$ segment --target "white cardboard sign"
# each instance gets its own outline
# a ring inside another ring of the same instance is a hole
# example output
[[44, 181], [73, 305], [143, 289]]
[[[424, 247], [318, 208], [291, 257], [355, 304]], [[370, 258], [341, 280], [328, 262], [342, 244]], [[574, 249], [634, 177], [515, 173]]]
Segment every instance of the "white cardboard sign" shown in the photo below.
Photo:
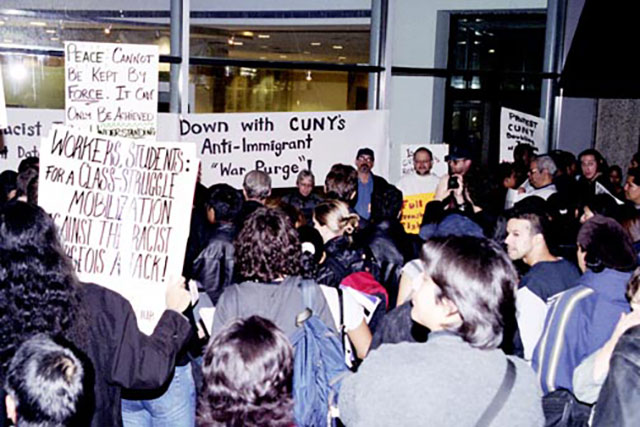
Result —
[[82, 281], [97, 283], [114, 290], [127, 297], [134, 307], [141, 330], [150, 334], [164, 309], [164, 293], [168, 276], [180, 277], [189, 230], [191, 210], [198, 166], [194, 144], [174, 142], [152, 142], [106, 136], [56, 124], [41, 142], [40, 152], [39, 204], [52, 215], [59, 229], [66, 253], [72, 258], [76, 272]]
[[514, 110], [502, 107], [501, 111], [500, 130], [500, 162], [508, 161], [513, 162], [513, 149], [520, 143], [530, 144], [537, 147], [537, 153], [546, 153], [544, 133], [544, 126], [545, 120], [541, 118]]
[[433, 163], [431, 173], [439, 177], [440, 177], [448, 173], [448, 166], [445, 159], [449, 151], [449, 144], [403, 144], [401, 148], [402, 149], [401, 162], [401, 176], [410, 175], [414, 173], [413, 158], [415, 151], [419, 148], [424, 147], [430, 150], [433, 155]]
[[373, 172], [384, 177], [388, 175], [387, 113], [383, 111], [339, 111], [335, 112], [207, 114], [192, 114], [183, 116], [180, 121], [180, 137], [182, 141], [195, 142], [202, 165], [202, 181], [209, 184], [224, 182], [241, 189], [243, 177], [250, 170], [261, 170], [271, 175], [273, 187], [294, 187], [297, 175], [303, 169], [311, 169], [319, 185], [334, 163], [354, 164], [357, 150], [362, 147], [369, 147], [375, 151], [376, 161]]
[[157, 130], [158, 70], [159, 49], [154, 45], [140, 45], [67, 41], [65, 45], [65, 124], [106, 135], [140, 139], [156, 140]]

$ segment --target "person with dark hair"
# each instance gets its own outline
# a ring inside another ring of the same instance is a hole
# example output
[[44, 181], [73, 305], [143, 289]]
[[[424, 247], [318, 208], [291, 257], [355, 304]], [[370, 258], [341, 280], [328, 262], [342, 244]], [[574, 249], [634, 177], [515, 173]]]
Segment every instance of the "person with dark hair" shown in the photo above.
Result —
[[287, 427], [294, 426], [292, 390], [293, 366], [293, 349], [284, 333], [270, 321], [258, 316], [252, 316], [245, 319], [238, 319], [228, 324], [214, 337], [205, 350], [203, 365], [204, 384], [198, 403], [197, 427], [232, 426], [261, 427], [260, 426]]
[[177, 353], [188, 339], [191, 329], [189, 322], [181, 313], [189, 306], [190, 297], [181, 280], [167, 286], [166, 299], [167, 307], [150, 337], [138, 330], [135, 314], [129, 302], [117, 293], [94, 284], [78, 283], [70, 259], [65, 255], [53, 219], [36, 205], [20, 202], [11, 202], [0, 208], [0, 380], [5, 381], [9, 361], [21, 343], [37, 333], [46, 333], [53, 337], [64, 339], [83, 351], [90, 360], [94, 379], [95, 408], [91, 422], [92, 426], [122, 426], [120, 399], [121, 389], [153, 389], [161, 386], [171, 379]]
[[285, 195], [281, 198], [282, 202], [286, 203], [300, 210], [306, 219], [307, 224], [311, 224], [312, 220], [313, 209], [318, 203], [322, 201], [322, 198], [313, 192], [315, 184], [315, 178], [313, 174], [310, 170], [302, 170], [298, 175], [296, 181], [296, 189]]
[[587, 199], [582, 201], [582, 214], [580, 217], [580, 223], [583, 224], [589, 219], [598, 214], [599, 215], [606, 216], [618, 220], [620, 219], [620, 208], [613, 197], [610, 194], [602, 193], [589, 196]]
[[27, 168], [17, 174], [16, 183], [17, 188], [16, 193], [16, 198], [22, 201], [37, 204], [39, 173], [37, 169], [33, 168]]
[[513, 387], [499, 399], [504, 404], [494, 415], [494, 425], [522, 425], [538, 426], [543, 424], [539, 392], [534, 373], [525, 361], [512, 356], [506, 356], [499, 348], [503, 333], [503, 317], [507, 311], [514, 310], [517, 276], [510, 260], [498, 245], [484, 238], [466, 237], [433, 238], [424, 245], [421, 258], [425, 269], [420, 287], [412, 299], [411, 318], [431, 330], [428, 341], [424, 343], [403, 343], [381, 347], [369, 355], [356, 374], [344, 380], [339, 397], [340, 418], [349, 426], [410, 425], [424, 425], [427, 418], [430, 425], [441, 426], [474, 425], [479, 421], [502, 386], [506, 371], [515, 372]]
[[581, 152], [578, 157], [581, 169], [581, 174], [577, 182], [577, 190], [582, 200], [605, 190], [610, 193], [610, 184], [607, 176], [608, 164], [600, 152], [594, 149], [588, 149]]
[[17, 188], [17, 172], [10, 170], [4, 170], [0, 175], [0, 207], [10, 200], [16, 196]]
[[21, 160], [21, 161], [18, 166], [18, 173], [22, 173], [24, 171], [28, 169], [34, 169], [37, 173], [39, 170], [39, 157], [35, 156], [28, 156]]
[[241, 211], [243, 202], [240, 192], [227, 184], [216, 184], [209, 187], [206, 205], [208, 222], [213, 225], [207, 245], [194, 261], [192, 271], [192, 278], [198, 281], [207, 293], [214, 306], [223, 290], [233, 283], [234, 264], [234, 252], [233, 241], [237, 233], [237, 229], [234, 221]]
[[326, 199], [334, 199], [342, 201], [348, 204], [351, 204], [355, 197], [357, 191], [358, 181], [358, 175], [356, 170], [353, 166], [342, 164], [334, 164], [325, 178], [324, 191]]
[[581, 402], [592, 404], [596, 402], [610, 367], [610, 360], [617, 344], [623, 334], [629, 329], [640, 324], [640, 294], [638, 290], [640, 286], [640, 268], [637, 267], [627, 285], [626, 294], [626, 298], [630, 305], [631, 309], [631, 313], [624, 313], [620, 315], [619, 320], [611, 336], [602, 347], [582, 361], [580, 365], [574, 370], [573, 379], [573, 385], [576, 396]]
[[611, 165], [608, 170], [608, 176], [611, 192], [612, 190], [612, 195], [621, 200], [625, 199], [624, 198], [624, 190], [622, 184], [622, 180], [623, 176], [622, 169], [617, 165]]
[[632, 203], [634, 207], [638, 210], [640, 210], [640, 168], [633, 168], [628, 170], [627, 176], [627, 180], [624, 186], [625, 197], [628, 202]]
[[575, 285], [580, 277], [577, 267], [570, 262], [556, 256], [551, 253], [547, 244], [547, 240], [550, 230], [550, 225], [546, 212], [523, 205], [510, 212], [507, 224], [507, 236], [505, 240], [509, 257], [513, 260], [521, 260], [531, 268], [521, 278], [517, 293], [517, 322], [525, 360], [531, 360], [534, 349], [542, 333], [547, 312], [547, 301], [555, 295]]
[[[297, 233], [284, 213], [277, 209], [263, 207], [258, 209], [248, 217], [234, 242], [235, 252], [235, 262], [239, 276], [243, 278], [244, 282], [227, 287], [219, 298], [215, 311], [211, 336], [216, 336], [227, 323], [233, 319], [259, 315], [272, 321], [290, 337], [296, 330], [295, 317], [305, 309], [300, 288], [301, 248]], [[329, 326], [335, 329], [329, 308], [324, 298], [315, 298], [312, 310], [318, 316]]]
[[34, 427], [38, 426], [59, 427], [89, 424], [90, 415], [85, 412], [91, 407], [85, 395], [85, 371], [81, 362], [71, 350], [56, 343], [44, 334], [38, 334], [24, 342], [18, 349], [10, 362], [5, 381], [7, 414], [17, 427]]
[[640, 151], [637, 151], [637, 152], [633, 154], [630, 160], [629, 168], [640, 168]]
[[577, 241], [578, 247], [577, 256], [580, 269], [583, 273], [577, 285], [551, 299], [551, 304], [542, 335], [534, 352], [532, 366], [538, 373], [544, 394], [563, 389], [572, 392], [573, 388], [572, 381], [574, 370], [585, 358], [601, 347], [612, 334], [620, 314], [629, 312], [629, 305], [625, 298], [626, 285], [636, 265], [636, 255], [630, 237], [616, 221], [610, 218], [597, 215], [583, 224], [578, 234]]
[[531, 144], [527, 143], [518, 143], [513, 150], [513, 162], [516, 173], [517, 186], [519, 186], [527, 179], [531, 161], [535, 158], [538, 148]]

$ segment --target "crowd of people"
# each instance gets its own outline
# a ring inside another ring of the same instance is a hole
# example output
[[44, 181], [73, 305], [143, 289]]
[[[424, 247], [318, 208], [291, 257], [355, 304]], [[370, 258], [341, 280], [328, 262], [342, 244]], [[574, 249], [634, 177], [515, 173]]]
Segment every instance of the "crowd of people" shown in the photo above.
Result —
[[[426, 145], [413, 153], [414, 171], [394, 185], [374, 173], [375, 152], [367, 147], [357, 150], [354, 165], [334, 164], [319, 187], [311, 170], [300, 171], [293, 191], [274, 196], [269, 175], [257, 170], [246, 173], [241, 190], [224, 183], [196, 187], [182, 276], [166, 286], [166, 309], [151, 335], [140, 333], [129, 301], [100, 285], [79, 282], [52, 218], [37, 205], [38, 158], [26, 158], [17, 170], [0, 173], [0, 381], [2, 385], [2, 424], [24, 426], [309, 426], [322, 424], [355, 426], [402, 425], [599, 426], [640, 425], [635, 396], [640, 396], [640, 267], [640, 152], [629, 158], [629, 167], [609, 166], [599, 151], [536, 153], [533, 145], [516, 146], [513, 161], [490, 167], [482, 166], [467, 145], [451, 145], [444, 177], [432, 174], [433, 155]], [[407, 233], [401, 222], [404, 197], [417, 195], [428, 199], [418, 233]], [[195, 306], [184, 282], [194, 280], [200, 296]], [[199, 313], [207, 307], [215, 309], [212, 322]]]

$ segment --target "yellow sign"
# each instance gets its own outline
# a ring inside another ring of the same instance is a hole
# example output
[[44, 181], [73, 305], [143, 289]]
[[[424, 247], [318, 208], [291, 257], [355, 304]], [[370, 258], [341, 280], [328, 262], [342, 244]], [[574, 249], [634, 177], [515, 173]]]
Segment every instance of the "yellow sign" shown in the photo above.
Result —
[[435, 193], [424, 193], [404, 197], [403, 202], [401, 221], [402, 225], [407, 233], [418, 234], [419, 232], [425, 208], [427, 203], [434, 199]]

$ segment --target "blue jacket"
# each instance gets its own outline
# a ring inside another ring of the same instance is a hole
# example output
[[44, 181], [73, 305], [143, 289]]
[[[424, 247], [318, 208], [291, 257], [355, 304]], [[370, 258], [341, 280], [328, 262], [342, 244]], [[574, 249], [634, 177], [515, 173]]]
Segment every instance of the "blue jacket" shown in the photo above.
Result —
[[580, 278], [577, 286], [569, 289], [550, 299], [551, 305], [547, 313], [544, 330], [533, 355], [532, 366], [537, 373], [544, 395], [560, 388], [572, 391], [573, 371], [584, 359], [602, 346], [610, 337], [622, 313], [630, 312], [630, 306], [625, 297], [626, 286], [631, 274], [610, 269], [606, 269], [597, 274], [589, 270]]

